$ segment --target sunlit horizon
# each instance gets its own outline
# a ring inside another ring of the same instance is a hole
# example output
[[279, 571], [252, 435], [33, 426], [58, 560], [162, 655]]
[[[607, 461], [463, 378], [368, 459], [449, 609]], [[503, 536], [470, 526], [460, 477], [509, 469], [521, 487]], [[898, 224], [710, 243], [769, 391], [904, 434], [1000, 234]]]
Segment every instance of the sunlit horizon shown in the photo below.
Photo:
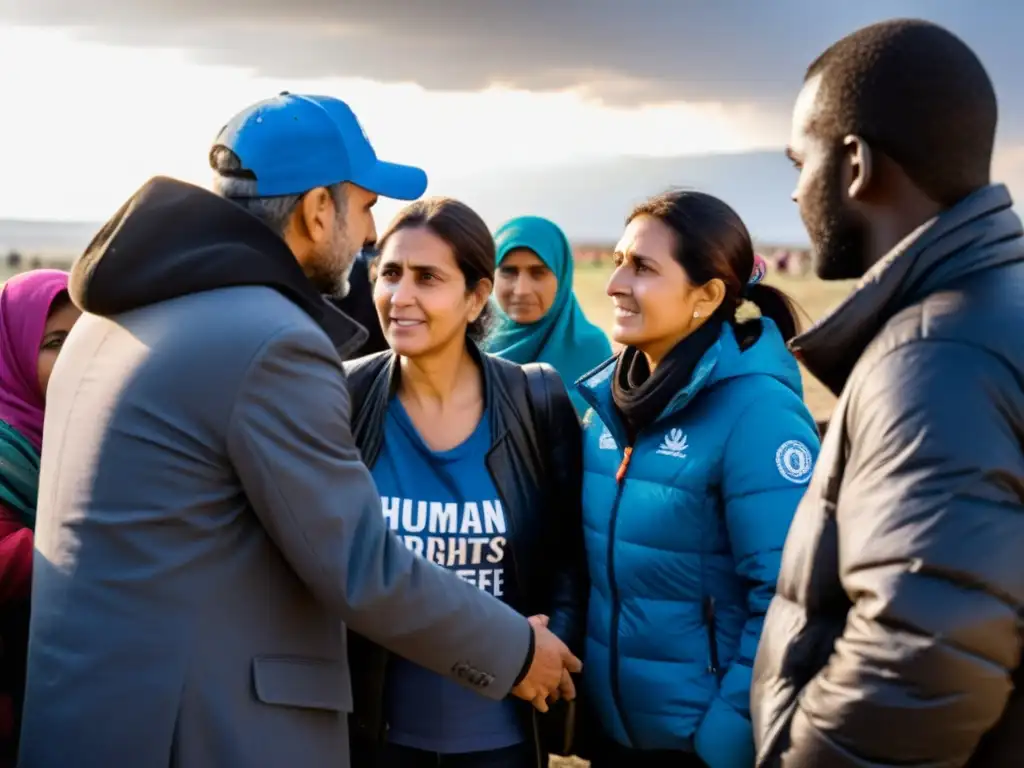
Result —
[[90, 221], [106, 219], [146, 178], [165, 174], [204, 186], [209, 185], [208, 148], [217, 131], [239, 108], [282, 91], [329, 93], [352, 104], [381, 158], [423, 166], [432, 180], [430, 192], [457, 190], [459, 178], [511, 168], [552, 166], [585, 159], [624, 156], [654, 157], [738, 152], [780, 146], [785, 128], [749, 107], [718, 104], [675, 104], [628, 109], [603, 105], [576, 91], [538, 93], [494, 87], [480, 92], [437, 92], [412, 84], [385, 84], [362, 79], [331, 78], [304, 80], [259, 77], [242, 68], [201, 64], [184, 51], [107, 45], [76, 39], [70, 31], [0, 25], [0, 67], [19, 74], [6, 83], [7, 118], [0, 125], [0, 219]]

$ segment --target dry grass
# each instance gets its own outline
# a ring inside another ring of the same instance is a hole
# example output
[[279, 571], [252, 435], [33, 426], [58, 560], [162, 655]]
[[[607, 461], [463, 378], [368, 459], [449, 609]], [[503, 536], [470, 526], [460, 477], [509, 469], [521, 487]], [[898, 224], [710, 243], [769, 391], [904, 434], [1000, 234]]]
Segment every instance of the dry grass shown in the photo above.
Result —
[[[851, 290], [851, 284], [846, 282], [825, 282], [812, 278], [798, 278], [781, 275], [771, 275], [770, 282], [788, 293], [813, 320], [817, 320], [838, 304]], [[576, 277], [576, 293], [589, 318], [607, 331], [612, 327], [612, 305], [604, 291], [610, 267], [592, 266], [579, 266]], [[827, 419], [834, 405], [834, 397], [812, 377], [804, 373], [805, 399], [814, 416], [819, 419]]]

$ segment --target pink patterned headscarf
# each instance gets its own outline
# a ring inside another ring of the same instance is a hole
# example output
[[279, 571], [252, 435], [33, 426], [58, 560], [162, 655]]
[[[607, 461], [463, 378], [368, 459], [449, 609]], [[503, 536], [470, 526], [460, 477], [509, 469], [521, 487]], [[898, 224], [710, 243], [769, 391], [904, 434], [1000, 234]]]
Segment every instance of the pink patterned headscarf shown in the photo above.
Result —
[[0, 287], [0, 421], [6, 422], [37, 448], [41, 448], [44, 411], [44, 393], [40, 391], [38, 380], [38, 357], [49, 312], [55, 299], [68, 289], [68, 273], [59, 270], [41, 269], [20, 274], [12, 278]]

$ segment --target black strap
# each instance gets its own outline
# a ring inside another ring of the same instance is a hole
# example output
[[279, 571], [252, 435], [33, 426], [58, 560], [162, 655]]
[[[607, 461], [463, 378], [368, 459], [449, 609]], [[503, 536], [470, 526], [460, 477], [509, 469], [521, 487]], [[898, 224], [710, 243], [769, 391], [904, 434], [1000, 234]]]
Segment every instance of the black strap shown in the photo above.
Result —
[[[545, 363], [530, 363], [522, 366], [527, 382], [527, 392], [534, 422], [534, 429], [537, 436], [540, 451], [543, 455], [552, 444], [548, 433], [554, 422], [554, 417], [552, 399], [552, 388], [555, 384], [560, 385], [561, 381], [553, 367]], [[545, 468], [549, 464], [545, 461], [541, 463]]]
[[392, 368], [390, 364], [390, 352], [377, 354], [361, 360], [354, 366], [346, 365], [346, 381], [350, 402], [350, 424], [353, 437], [363, 456], [364, 461], [371, 467], [375, 463], [383, 438], [383, 430], [370, 430], [371, 421], [381, 417], [381, 409], [386, 408], [387, 400], [367, 404], [368, 395], [378, 387], [388, 388], [390, 384], [390, 376]]
[[365, 383], [361, 386], [355, 386], [349, 381], [348, 386], [350, 402], [350, 426], [352, 434], [357, 446], [365, 446], [366, 431], [368, 420], [367, 410], [364, 406], [367, 392], [369, 388]]
[[527, 379], [529, 396], [535, 410], [535, 417], [538, 422], [537, 426], [548, 425], [552, 423], [552, 409], [551, 396], [553, 377], [557, 378], [558, 374], [550, 365], [543, 363], [531, 363], [521, 366]]

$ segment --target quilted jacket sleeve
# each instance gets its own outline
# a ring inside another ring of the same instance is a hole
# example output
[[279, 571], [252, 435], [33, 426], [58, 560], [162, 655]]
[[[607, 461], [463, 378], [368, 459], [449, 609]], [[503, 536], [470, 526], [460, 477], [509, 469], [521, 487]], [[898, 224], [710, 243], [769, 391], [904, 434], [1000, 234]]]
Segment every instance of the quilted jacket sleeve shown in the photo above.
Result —
[[748, 585], [747, 606], [748, 614], [737, 654], [722, 677], [719, 695], [710, 707], [696, 735], [696, 752], [712, 768], [737, 768], [754, 764], [754, 750], [749, 705], [752, 669], [766, 611], [775, 591], [782, 550], [792, 518], [809, 481], [820, 446], [815, 423], [801, 400], [793, 392], [778, 386], [761, 393], [756, 402], [740, 415], [726, 444], [722, 473], [722, 492], [725, 520], [738, 576]]
[[1009, 368], [986, 352], [959, 343], [934, 340], [905, 345], [891, 352], [852, 390], [848, 419], [851, 447], [836, 509], [842, 584], [853, 605], [829, 662], [802, 691], [780, 749], [782, 766], [924, 765], [950, 768], [967, 764], [983, 734], [999, 720], [1012, 689], [1011, 671], [1021, 663], [1021, 618], [1024, 614], [1024, 463], [1019, 425], [1024, 421], [1024, 394]]

